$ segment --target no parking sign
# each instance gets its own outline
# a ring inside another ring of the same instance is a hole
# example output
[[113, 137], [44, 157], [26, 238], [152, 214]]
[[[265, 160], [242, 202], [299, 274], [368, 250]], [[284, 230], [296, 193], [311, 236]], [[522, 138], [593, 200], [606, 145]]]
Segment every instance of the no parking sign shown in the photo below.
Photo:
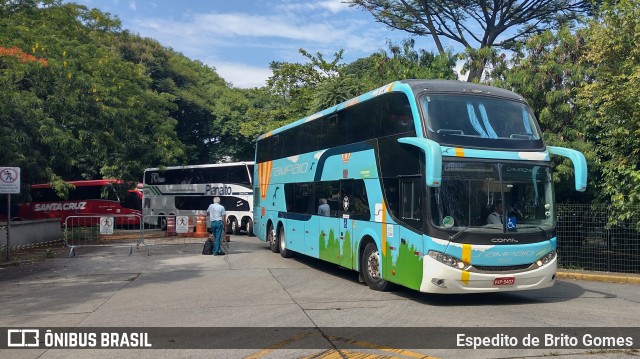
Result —
[[5, 194], [20, 194], [20, 167], [0, 167], [0, 193]]

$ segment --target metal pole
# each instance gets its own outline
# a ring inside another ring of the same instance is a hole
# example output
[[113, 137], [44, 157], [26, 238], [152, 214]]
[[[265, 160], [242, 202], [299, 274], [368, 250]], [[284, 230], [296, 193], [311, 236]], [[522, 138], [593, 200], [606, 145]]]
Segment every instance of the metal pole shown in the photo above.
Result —
[[11, 199], [10, 201], [11, 194], [7, 194], [7, 237], [6, 258], [7, 262], [10, 258], [10, 246], [9, 248], [10, 242], [10, 222], [11, 216], [10, 207]]

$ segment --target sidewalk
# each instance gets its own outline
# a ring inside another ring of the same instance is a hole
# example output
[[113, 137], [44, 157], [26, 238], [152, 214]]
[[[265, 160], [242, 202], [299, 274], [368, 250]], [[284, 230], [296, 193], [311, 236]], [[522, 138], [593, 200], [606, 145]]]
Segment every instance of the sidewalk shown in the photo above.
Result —
[[564, 269], [560, 268], [557, 272], [557, 278], [561, 279], [578, 280], [593, 281], [615, 283], [626, 284], [624, 283], [632, 284], [636, 284], [640, 285], [640, 274], [626, 273], [601, 272], [580, 270]]

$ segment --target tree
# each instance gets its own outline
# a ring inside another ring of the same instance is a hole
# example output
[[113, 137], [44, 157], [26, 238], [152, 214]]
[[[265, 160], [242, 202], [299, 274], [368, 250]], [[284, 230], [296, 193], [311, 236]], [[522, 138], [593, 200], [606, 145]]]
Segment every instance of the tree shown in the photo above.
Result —
[[640, 5], [637, 0], [621, 0], [615, 5], [606, 5], [600, 17], [590, 23], [587, 37], [585, 53], [582, 58], [582, 63], [590, 68], [594, 79], [591, 83], [585, 84], [578, 94], [578, 103], [586, 108], [586, 121], [589, 132], [589, 140], [595, 143], [595, 147], [603, 167], [602, 190], [611, 201], [618, 219], [629, 219], [633, 214], [633, 210], [640, 202], [640, 145], [638, 141], [640, 134], [640, 63]]
[[387, 50], [381, 50], [366, 58], [362, 58], [344, 66], [339, 72], [343, 75], [351, 75], [358, 79], [361, 84], [361, 92], [370, 90], [397, 80], [408, 79], [456, 79], [457, 77], [453, 69], [455, 65], [455, 56], [446, 50], [444, 54], [436, 54], [422, 50], [415, 50], [415, 40], [409, 39], [399, 44], [387, 42]]
[[519, 45], [515, 47], [511, 58], [501, 57], [495, 58], [491, 64], [493, 69], [489, 76], [492, 80], [492, 85], [509, 89], [525, 97], [536, 114], [547, 144], [577, 149], [584, 153], [587, 159], [589, 168], [589, 183], [587, 192], [583, 194], [577, 193], [573, 186], [573, 167], [570, 161], [554, 156], [556, 174], [555, 179], [557, 183], [556, 196], [559, 202], [588, 202], [601, 191], [597, 190], [600, 181], [598, 157], [594, 150], [593, 143], [588, 140], [588, 131], [585, 121], [585, 110], [577, 101], [578, 94], [582, 86], [590, 81], [587, 67], [579, 61], [585, 50], [585, 28], [573, 33], [567, 28], [561, 28], [558, 32], [547, 31], [531, 37]]
[[22, 167], [24, 183], [50, 182], [59, 183], [61, 179], [120, 178], [133, 181], [139, 180], [147, 163], [173, 162], [183, 156], [183, 148], [175, 134], [176, 121], [167, 115], [171, 104], [166, 97], [150, 89], [151, 82], [140, 65], [124, 61], [114, 45], [114, 40], [120, 32], [120, 22], [97, 10], [90, 10], [83, 6], [57, 1], [44, 2], [6, 2], [0, 5], [0, 37], [7, 40], [0, 55], [0, 115], [3, 125], [0, 129], [0, 137], [7, 151], [0, 152], [0, 163]]
[[466, 51], [467, 65], [469, 72], [468, 81], [478, 82], [482, 77], [486, 63], [491, 57], [496, 49], [509, 49], [514, 43], [540, 31], [546, 27], [560, 23], [566, 24], [593, 10], [592, 1], [562, 0], [527, 0], [523, 1], [507, 0], [465, 0], [461, 1], [443, 0], [428, 1], [424, 0], [347, 0], [346, 2], [371, 13], [376, 20], [392, 28], [404, 31], [417, 36], [431, 36], [440, 54], [445, 54], [444, 39], [463, 45]]

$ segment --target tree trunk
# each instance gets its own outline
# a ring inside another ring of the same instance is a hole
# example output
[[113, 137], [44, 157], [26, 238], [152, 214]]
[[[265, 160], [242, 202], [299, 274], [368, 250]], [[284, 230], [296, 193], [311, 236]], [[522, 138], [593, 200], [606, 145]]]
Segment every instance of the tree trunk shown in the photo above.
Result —
[[468, 75], [467, 82], [473, 82], [477, 83], [481, 80], [485, 67], [485, 60], [481, 59], [472, 59], [470, 65], [469, 73]]

